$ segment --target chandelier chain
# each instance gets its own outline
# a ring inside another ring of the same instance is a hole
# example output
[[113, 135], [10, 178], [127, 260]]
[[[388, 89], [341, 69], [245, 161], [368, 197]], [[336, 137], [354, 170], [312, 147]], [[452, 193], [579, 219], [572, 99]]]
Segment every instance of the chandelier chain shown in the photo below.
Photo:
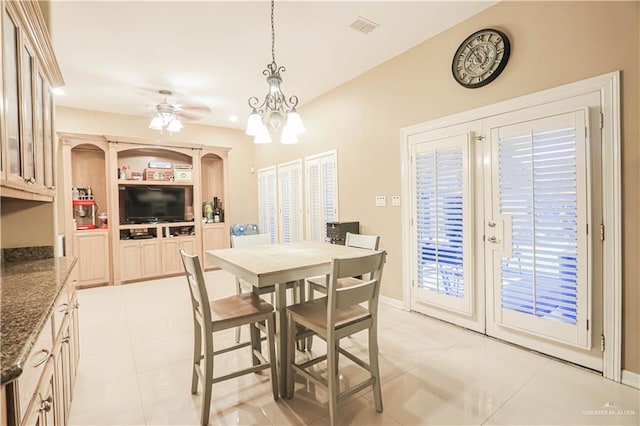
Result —
[[272, 45], [272, 62], [276, 63], [275, 62], [275, 40], [274, 19], [274, 5], [275, 1], [273, 0], [271, 2], [271, 25]]

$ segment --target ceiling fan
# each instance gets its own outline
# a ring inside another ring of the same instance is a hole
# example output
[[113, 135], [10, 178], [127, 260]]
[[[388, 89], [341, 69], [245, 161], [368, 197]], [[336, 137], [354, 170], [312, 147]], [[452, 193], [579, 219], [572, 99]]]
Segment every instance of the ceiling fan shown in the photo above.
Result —
[[202, 118], [212, 110], [202, 102], [192, 100], [187, 103], [172, 103], [167, 101], [167, 97], [174, 95], [171, 91], [162, 89], [157, 92], [164, 97], [163, 101], [155, 105], [156, 114], [152, 119], [148, 127], [153, 130], [158, 130], [162, 133], [165, 128], [170, 133], [179, 132], [183, 127], [182, 123], [179, 119], [190, 120], [197, 120]]

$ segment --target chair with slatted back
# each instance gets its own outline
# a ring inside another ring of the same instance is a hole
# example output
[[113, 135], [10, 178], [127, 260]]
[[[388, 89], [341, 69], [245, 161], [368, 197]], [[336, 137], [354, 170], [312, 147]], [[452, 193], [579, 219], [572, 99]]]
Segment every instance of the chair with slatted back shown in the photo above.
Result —
[[[330, 421], [333, 425], [337, 424], [338, 405], [354, 394], [371, 386], [373, 390], [375, 407], [378, 412], [383, 411], [378, 356], [377, 328], [378, 304], [381, 278], [386, 255], [384, 251], [376, 251], [372, 253], [364, 251], [362, 255], [337, 258], [333, 258], [327, 288], [327, 296], [287, 307], [288, 324], [287, 397], [292, 398], [294, 393], [295, 375], [299, 374], [308, 380], [327, 389], [329, 400]], [[368, 372], [368, 377], [360, 383], [340, 392], [339, 383], [338, 358], [343, 355]], [[295, 341], [311, 336], [317, 336], [326, 341], [327, 353], [310, 360], [299, 363], [295, 363]], [[368, 330], [368, 363], [340, 346], [340, 339], [364, 330]], [[358, 277], [364, 277], [358, 283], [348, 287], [339, 287], [339, 280]], [[317, 364], [326, 361], [326, 371], [316, 369]]]
[[[378, 235], [372, 235], [358, 234], [347, 232], [345, 239], [345, 246], [360, 248], [370, 250], [378, 250], [380, 238]], [[329, 275], [308, 278], [306, 280], [308, 287], [308, 300], [313, 300], [315, 291], [325, 294], [327, 293], [327, 284]], [[338, 280], [338, 287], [341, 288], [347, 287], [358, 283], [360, 279], [351, 277]], [[309, 339], [306, 343], [307, 349], [311, 350], [312, 346], [312, 339]]]
[[[274, 399], [278, 399], [278, 391], [275, 352], [275, 339], [274, 335], [275, 317], [273, 306], [252, 293], [247, 293], [209, 301], [205, 282], [198, 256], [187, 254], [184, 250], [180, 250], [190, 293], [193, 310], [194, 332], [194, 346], [191, 393], [197, 394], [199, 380], [202, 386], [201, 425], [208, 425], [213, 384], [269, 368], [271, 372], [272, 391]], [[259, 350], [252, 349], [253, 366], [214, 378], [214, 356], [247, 347], [259, 347], [259, 343], [253, 341], [254, 339], [261, 340], [260, 332], [266, 333], [269, 352], [268, 362]], [[252, 341], [220, 349], [214, 350], [214, 333], [247, 324], [257, 330], [251, 334]]]

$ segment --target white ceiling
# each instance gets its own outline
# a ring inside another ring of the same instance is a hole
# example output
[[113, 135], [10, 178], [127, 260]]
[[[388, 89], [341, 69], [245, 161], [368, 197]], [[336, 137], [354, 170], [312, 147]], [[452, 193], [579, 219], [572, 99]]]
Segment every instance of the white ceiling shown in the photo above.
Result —
[[[158, 89], [171, 90], [175, 95], [168, 101], [189, 104], [203, 103], [211, 109], [198, 123], [244, 128], [249, 109], [247, 101], [252, 95], [263, 101], [267, 88], [262, 71], [271, 60], [270, 2], [264, 1], [68, 1], [54, 0], [51, 4], [51, 28], [54, 47], [65, 81], [65, 94], [57, 98], [58, 105], [101, 111], [152, 117], [155, 104], [163, 100]], [[282, 89], [287, 96], [297, 95], [302, 105], [492, 5], [494, 1], [279, 1], [275, 3], [276, 62], [284, 67]], [[359, 15], [381, 26], [368, 34], [358, 33], [349, 26]], [[228, 121], [231, 114], [241, 117], [238, 123]]]

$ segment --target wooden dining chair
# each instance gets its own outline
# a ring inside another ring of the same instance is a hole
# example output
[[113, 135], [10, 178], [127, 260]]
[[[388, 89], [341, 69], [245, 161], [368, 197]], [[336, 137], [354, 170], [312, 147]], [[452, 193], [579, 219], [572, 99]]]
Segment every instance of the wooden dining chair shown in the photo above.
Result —
[[[368, 250], [378, 250], [379, 246], [380, 238], [378, 235], [372, 235], [358, 234], [347, 232], [345, 238], [345, 246], [360, 248]], [[306, 280], [308, 287], [308, 300], [313, 300], [315, 291], [319, 292], [326, 295], [329, 275], [317, 276], [309, 278]], [[360, 282], [360, 277], [349, 277], [338, 280], [338, 288], [345, 288], [356, 284]], [[313, 339], [307, 339], [306, 344], [307, 351], [312, 349]]]
[[[358, 256], [333, 258], [327, 288], [327, 296], [287, 307], [288, 328], [287, 345], [287, 397], [292, 398], [294, 393], [295, 375], [298, 374], [310, 381], [327, 389], [329, 402], [330, 424], [337, 425], [338, 406], [351, 396], [371, 386], [373, 390], [376, 411], [383, 412], [378, 355], [377, 328], [378, 304], [381, 278], [387, 252], [377, 251], [373, 253], [366, 252]], [[340, 393], [338, 360], [342, 354], [368, 372], [368, 378]], [[327, 350], [325, 354], [300, 363], [295, 363], [295, 341], [311, 336], [317, 336], [326, 341]], [[364, 330], [368, 330], [368, 363], [340, 346], [340, 339]], [[358, 276], [364, 278], [351, 287], [339, 288], [338, 283], [340, 279], [351, 278]], [[326, 361], [326, 379], [314, 369], [317, 363]]]
[[[278, 399], [278, 388], [276, 367], [274, 334], [275, 316], [273, 306], [252, 293], [247, 293], [209, 301], [205, 282], [198, 256], [187, 254], [184, 250], [180, 250], [190, 293], [193, 310], [194, 332], [194, 345], [191, 394], [197, 394], [199, 380], [202, 386], [201, 425], [208, 425], [213, 384], [240, 376], [270, 368], [273, 398]], [[252, 349], [253, 366], [214, 378], [214, 357], [218, 355], [250, 346], [251, 348], [260, 347], [260, 331], [266, 334], [269, 352], [268, 362], [259, 350]], [[255, 332], [250, 333], [252, 341], [216, 350], [214, 348], [214, 333], [241, 325], [248, 325], [255, 328]]]

